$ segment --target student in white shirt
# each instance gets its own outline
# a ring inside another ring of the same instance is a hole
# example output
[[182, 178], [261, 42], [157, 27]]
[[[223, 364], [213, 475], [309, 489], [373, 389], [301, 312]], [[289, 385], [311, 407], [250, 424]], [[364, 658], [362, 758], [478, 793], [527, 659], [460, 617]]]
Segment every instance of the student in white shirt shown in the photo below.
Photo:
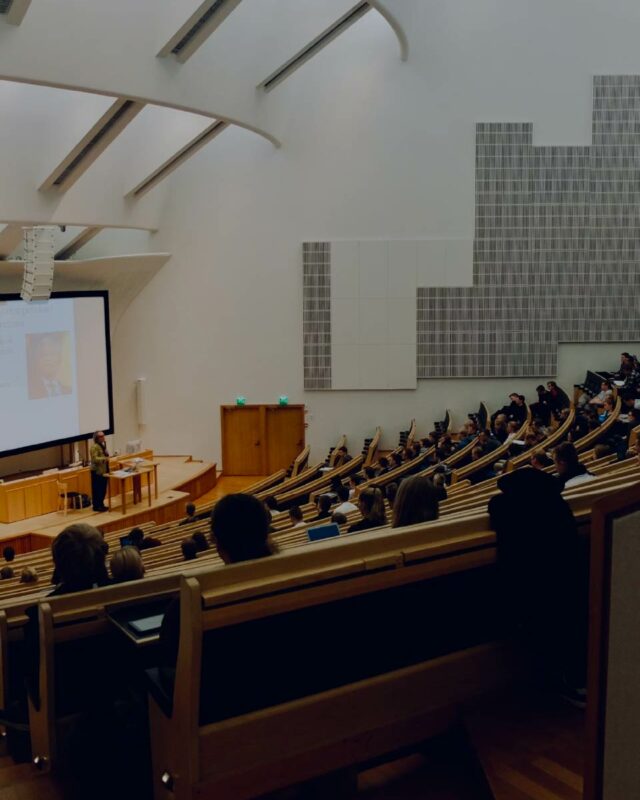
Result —
[[303, 514], [301, 508], [297, 505], [293, 505], [289, 510], [289, 517], [293, 528], [305, 527], [305, 523], [303, 519]]
[[357, 506], [351, 502], [349, 502], [349, 495], [350, 495], [348, 487], [342, 485], [336, 488], [336, 492], [340, 503], [334, 510], [334, 512], [344, 513], [345, 515], [358, 510]]

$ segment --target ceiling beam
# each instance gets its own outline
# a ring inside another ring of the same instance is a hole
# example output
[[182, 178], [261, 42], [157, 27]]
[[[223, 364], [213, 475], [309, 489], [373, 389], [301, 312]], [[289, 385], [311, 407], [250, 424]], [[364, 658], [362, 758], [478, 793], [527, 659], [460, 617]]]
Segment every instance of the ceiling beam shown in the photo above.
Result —
[[158, 57], [164, 58], [173, 54], [178, 62], [185, 63], [206, 41], [239, 4], [242, 0], [205, 0], [198, 8], [161, 49], [157, 54]]
[[79, 234], [55, 254], [54, 260], [59, 261], [67, 260], [104, 229], [100, 226], [92, 226], [87, 228]]
[[118, 98], [107, 111], [60, 163], [39, 187], [39, 191], [55, 190], [61, 193], [66, 192], [87, 170], [137, 115], [144, 107], [144, 103], [123, 98]]
[[229, 123], [220, 120], [207, 127], [204, 131], [189, 142], [128, 192], [125, 196], [131, 199], [139, 199], [163, 180], [177, 168], [228, 127]]
[[30, 6], [31, 0], [13, 0], [6, 14], [5, 19], [6, 22], [13, 25], [20, 25]]
[[23, 230], [21, 226], [17, 225], [6, 225], [0, 232], [0, 260], [4, 260], [10, 256], [23, 242]]

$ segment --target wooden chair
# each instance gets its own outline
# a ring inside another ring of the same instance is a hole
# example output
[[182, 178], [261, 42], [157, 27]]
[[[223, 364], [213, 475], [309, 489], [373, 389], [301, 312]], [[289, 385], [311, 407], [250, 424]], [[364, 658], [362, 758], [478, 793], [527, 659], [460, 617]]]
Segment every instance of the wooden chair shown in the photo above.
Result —
[[58, 511], [60, 511], [60, 504], [63, 503], [63, 510], [64, 516], [66, 516], [70, 499], [72, 503], [72, 507], [76, 510], [80, 510], [82, 506], [81, 494], [77, 492], [69, 493], [68, 488], [68, 483], [57, 481], [56, 484], [58, 496]]

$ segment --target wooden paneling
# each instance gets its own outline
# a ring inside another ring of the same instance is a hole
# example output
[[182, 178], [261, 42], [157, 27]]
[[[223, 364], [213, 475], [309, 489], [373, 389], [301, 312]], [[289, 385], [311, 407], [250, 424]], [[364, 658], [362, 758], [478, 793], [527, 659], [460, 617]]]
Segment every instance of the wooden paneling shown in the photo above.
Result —
[[267, 407], [266, 414], [267, 467], [265, 472], [271, 474], [280, 469], [287, 468], [295, 459], [304, 447], [305, 432], [304, 425], [304, 409], [299, 406], [290, 406], [286, 407]]
[[249, 405], [247, 406], [221, 406], [221, 415], [223, 469], [225, 475], [264, 475], [289, 466], [304, 447], [304, 405], [285, 406], [271, 405]]

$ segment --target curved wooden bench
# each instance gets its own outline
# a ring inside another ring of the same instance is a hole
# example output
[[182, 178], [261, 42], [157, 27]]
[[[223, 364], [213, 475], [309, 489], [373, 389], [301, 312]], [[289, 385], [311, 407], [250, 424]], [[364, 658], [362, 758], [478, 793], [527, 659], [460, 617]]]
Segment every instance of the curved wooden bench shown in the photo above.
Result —
[[526, 452], [509, 460], [505, 468], [506, 473], [521, 466], [528, 463], [533, 452], [538, 449], [548, 450], [564, 439], [570, 430], [575, 420], [575, 407], [572, 403], [566, 420], [533, 449]]
[[339, 467], [324, 473], [320, 477], [305, 484], [302, 487], [281, 493], [275, 495], [278, 506], [285, 504], [290, 504], [301, 498], [309, 495], [313, 492], [317, 492], [329, 487], [333, 478], [343, 478], [348, 476], [362, 467], [364, 459], [362, 455], [353, 458], [348, 462]]

